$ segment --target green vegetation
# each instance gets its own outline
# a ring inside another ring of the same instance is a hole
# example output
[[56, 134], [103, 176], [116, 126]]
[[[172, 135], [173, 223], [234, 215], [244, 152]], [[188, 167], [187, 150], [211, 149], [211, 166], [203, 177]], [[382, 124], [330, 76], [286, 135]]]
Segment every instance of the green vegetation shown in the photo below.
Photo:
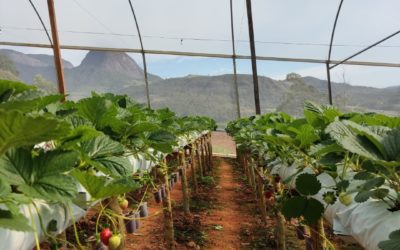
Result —
[[[0, 227], [20, 231], [36, 231], [28, 222], [28, 218], [21, 214], [19, 206], [35, 204], [35, 199], [62, 204], [68, 207], [75, 202], [78, 194], [77, 183], [81, 184], [91, 196], [91, 202], [107, 199], [111, 199], [110, 205], [115, 197], [135, 190], [151, 182], [150, 176], [137, 174], [128, 158], [140, 154], [157, 164], [161, 164], [164, 157], [172, 152], [177, 143], [177, 137], [188, 137], [191, 133], [216, 129], [216, 122], [206, 117], [179, 117], [168, 109], [152, 110], [139, 105], [127, 96], [108, 94], [99, 94], [93, 93], [91, 97], [75, 102], [70, 101], [60, 102], [63, 96], [58, 94], [49, 95], [36, 87], [17, 82], [0, 80], [0, 204], [4, 207], [0, 208]], [[103, 211], [113, 223], [112, 214]]]
[[[289, 187], [284, 191], [280, 191], [275, 194], [276, 208], [284, 214], [286, 218], [299, 218], [304, 224], [315, 225], [322, 215], [326, 207], [333, 204], [338, 200], [345, 205], [352, 203], [352, 193], [356, 202], [364, 202], [370, 199], [380, 200], [386, 204], [389, 211], [400, 211], [400, 149], [399, 145], [400, 135], [400, 118], [371, 113], [343, 113], [335, 107], [315, 104], [311, 102], [306, 102], [304, 108], [304, 118], [296, 119], [285, 113], [271, 113], [260, 116], [240, 119], [228, 124], [226, 131], [234, 137], [240, 154], [249, 154], [264, 170], [266, 175], [272, 178], [272, 183], [280, 180], [272, 176], [274, 167], [278, 165], [286, 167], [292, 174], [282, 181]], [[323, 187], [317, 177], [323, 173], [330, 175], [335, 182], [333, 187]], [[381, 249], [395, 249], [388, 246], [399, 242], [395, 232], [389, 240], [380, 244]], [[325, 193], [323, 203], [313, 197], [323, 189]], [[350, 183], [361, 183], [355, 186]], [[295, 192], [290, 188], [296, 188]]]

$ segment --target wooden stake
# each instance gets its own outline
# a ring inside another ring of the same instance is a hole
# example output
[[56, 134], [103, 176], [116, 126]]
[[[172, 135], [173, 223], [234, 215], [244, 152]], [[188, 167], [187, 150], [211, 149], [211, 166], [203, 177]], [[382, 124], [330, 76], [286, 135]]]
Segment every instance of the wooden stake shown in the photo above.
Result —
[[180, 165], [182, 170], [182, 186], [183, 204], [184, 212], [186, 216], [190, 215], [190, 204], [188, 190], [188, 186], [186, 172], [186, 165], [185, 156], [184, 152], [180, 151], [179, 154]]
[[191, 146], [190, 150], [191, 164], [192, 179], [193, 183], [193, 190], [196, 195], [198, 192], [198, 185], [196, 172], [195, 157], [195, 153], [194, 146], [195, 148], [195, 143], [192, 143]]
[[286, 240], [285, 219], [283, 215], [279, 211], [276, 213], [277, 225], [277, 237], [278, 249], [281, 250], [286, 250]]
[[[117, 219], [118, 231], [120, 233], [121, 237], [121, 243], [119, 247], [115, 250], [121, 250], [125, 249], [125, 245], [126, 231], [124, 219], [122, 217], [118, 217]], [[119, 204], [118, 199], [117, 197], [113, 197], [110, 199], [112, 199], [109, 206], [113, 211], [115, 213], [120, 216], [123, 216], [123, 212]]]
[[166, 161], [164, 159], [162, 166], [162, 170], [164, 182], [166, 189], [166, 196], [163, 200], [164, 223], [165, 236], [165, 240], [167, 245], [167, 249], [170, 250], [174, 250], [175, 248], [174, 230], [173, 223], [172, 210], [171, 197], [169, 185], [168, 168]]
[[256, 200], [257, 198], [257, 191], [256, 182], [254, 166], [254, 161], [251, 157], [250, 160], [250, 165], [249, 163], [250, 172], [250, 183], [253, 189], [253, 193], [255, 194]]
[[[266, 202], [264, 194], [264, 182], [262, 178], [261, 178], [258, 174], [256, 178], [257, 182], [257, 189], [258, 195], [259, 207], [261, 211], [262, 218], [265, 226], [267, 226], [267, 215], [266, 206]], [[263, 169], [262, 167], [259, 167], [259, 170], [262, 174]]]
[[212, 148], [211, 133], [208, 134], [208, 139], [207, 141], [208, 145], [209, 161], [210, 169], [212, 169], [213, 165], [213, 155]]
[[312, 249], [315, 250], [321, 250], [326, 249], [326, 241], [324, 228], [323, 219], [319, 219], [318, 222], [311, 226], [310, 227], [310, 234], [312, 245]]
[[204, 165], [202, 161], [201, 150], [200, 141], [196, 141], [196, 152], [197, 160], [199, 168], [200, 177], [203, 178], [203, 172], [204, 174], [203, 169]]
[[54, 59], [57, 76], [59, 92], [64, 95], [66, 94], [65, 87], [64, 74], [62, 60], [60, 48], [59, 38], [58, 35], [56, 17], [54, 4], [53, 0], [47, 0], [49, 16], [51, 27], [52, 38], [53, 46], [52, 44], [53, 49]]

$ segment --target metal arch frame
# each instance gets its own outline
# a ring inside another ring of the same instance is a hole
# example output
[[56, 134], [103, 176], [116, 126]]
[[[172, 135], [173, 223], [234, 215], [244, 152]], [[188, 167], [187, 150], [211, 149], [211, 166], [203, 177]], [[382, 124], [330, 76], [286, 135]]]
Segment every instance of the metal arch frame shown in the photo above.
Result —
[[255, 106], [255, 111], [256, 115], [262, 114], [261, 113], [260, 101], [259, 90], [258, 76], [257, 67], [257, 61], [255, 44], [254, 35], [253, 21], [252, 10], [251, 0], [246, 0], [247, 17], [248, 21], [248, 27], [249, 37], [251, 56], [252, 71], [253, 81], [254, 94]]
[[335, 64], [329, 67], [329, 69], [332, 69], [339, 65], [340, 65], [361, 54], [370, 49], [376, 46], [393, 37], [399, 34], [400, 34], [400, 30], [399, 30], [380, 40], [365, 48], [350, 56], [343, 60], [342, 60]]
[[[228, 54], [200, 53], [194, 52], [169, 51], [160, 50], [144, 50], [145, 54], [170, 55], [181, 56], [204, 57], [211, 58], [232, 59], [234, 55]], [[87, 46], [63, 45], [59, 45], [61, 49], [72, 50], [86, 50], [117, 52], [136, 53], [140, 53], [143, 51], [141, 49], [119, 48], [101, 47]], [[301, 58], [275, 57], [261, 56], [256, 56], [256, 60], [269, 61], [294, 62], [305, 63], [326, 64], [326, 60], [321, 59]], [[350, 65], [368, 66], [381, 67], [387, 67], [400, 68], [400, 63], [387, 63], [383, 62], [361, 61], [349, 61], [344, 62], [341, 64]], [[14, 42], [0, 42], [0, 45], [11, 46], [31, 47], [38, 48], [52, 48], [52, 46], [45, 44], [24, 43]], [[235, 55], [236, 59], [251, 59], [251, 56], [243, 55]], [[335, 64], [341, 61], [335, 60], [331, 60], [331, 64]]]
[[[305, 58], [293, 58], [277, 57], [255, 56], [254, 34], [250, 34], [250, 30], [252, 30], [252, 18], [251, 9], [247, 7], [249, 30], [250, 46], [254, 48], [254, 53], [250, 56], [240, 55], [236, 55], [233, 20], [233, 5], [232, 0], [230, 0], [232, 43], [233, 55], [225, 54], [199, 53], [191, 52], [152, 50], [144, 50], [143, 42], [135, 13], [132, 5], [131, 0], [128, 0], [131, 8], [140, 41], [141, 49], [115, 48], [96, 47], [88, 46], [58, 45], [58, 50], [62, 49], [79, 50], [91, 50], [104, 51], [141, 53], [142, 55], [146, 86], [146, 90], [148, 105], [150, 108], [150, 98], [149, 91], [147, 67], [145, 54], [175, 55], [182, 56], [207, 57], [214, 58], [232, 58], [233, 62], [235, 83], [237, 102], [238, 115], [240, 118], [240, 110], [239, 95], [237, 83], [236, 59], [252, 59], [252, 65], [255, 61], [255, 70], [253, 69], [253, 74], [254, 86], [257, 86], [257, 91], [258, 89], [258, 78], [256, 66], [256, 60], [293, 62], [314, 63], [323, 63], [326, 65], [327, 71], [329, 98], [329, 103], [332, 104], [332, 95], [330, 75], [330, 70], [337, 66], [342, 64], [349, 65], [392, 67], [400, 68], [400, 63], [387, 63], [364, 61], [351, 61], [349, 60], [400, 33], [400, 30], [352, 55], [341, 61], [335, 60], [331, 60], [331, 54], [333, 45], [333, 41], [339, 15], [342, 6], [343, 0], [340, 2], [336, 16], [330, 42], [328, 56], [328, 60], [324, 60]], [[48, 48], [53, 48], [54, 56], [56, 57], [55, 45], [38, 44], [30, 43], [2, 42], [0, 40], [0, 45], [29, 47]], [[36, 13], [51, 42], [46, 28], [39, 14], [33, 5], [32, 6]], [[256, 114], [257, 112], [257, 98], [259, 102], [259, 94], [255, 89], [254, 93], [254, 97], [256, 104]], [[252, 4], [250, 0], [246, 0], [247, 6]], [[60, 63], [61, 59], [56, 60], [56, 66]], [[58, 37], [58, 33], [56, 34], [51, 34]], [[61, 67], [61, 74], [63, 73], [63, 69]], [[52, 26], [52, 30], [57, 28]], [[333, 67], [329, 65], [334, 64]]]
[[233, 54], [232, 57], [234, 76], [235, 94], [237, 110], [237, 114], [238, 118], [241, 118], [240, 104], [239, 91], [237, 77], [236, 57], [235, 40], [234, 30], [233, 13], [233, 0], [230, 0], [230, 10], [231, 24], [231, 28], [232, 46], [232, 50]]
[[341, 0], [337, 11], [333, 27], [329, 46], [328, 59], [326, 63], [327, 75], [328, 88], [329, 98], [329, 104], [331, 105], [333, 104], [332, 95], [332, 91], [330, 75], [330, 67], [331, 59], [332, 47], [335, 33], [336, 29], [337, 23], [341, 9], [342, 5], [344, 0]]
[[[395, 36], [399, 34], [400, 34], [400, 30], [399, 30], [372, 44], [350, 56], [340, 61], [336, 62], [331, 67], [331, 57], [333, 42], [334, 36], [336, 29], [337, 23], [341, 9], [344, 0], [341, 0], [337, 11], [335, 20], [331, 36], [330, 45], [329, 44], [328, 60], [326, 61], [327, 79], [328, 84], [329, 100], [329, 104], [331, 105], [333, 104], [332, 95], [331, 83], [330, 74], [330, 70], [342, 64], [346, 64], [350, 61], [349, 60], [361, 54], [374, 47]], [[375, 65], [371, 65], [369, 66], [373, 66]]]
[[36, 7], [32, 1], [33, 0], [29, 0], [29, 2], [31, 6], [36, 14], [42, 26], [45, 31], [47, 37], [49, 41], [50, 45], [53, 45], [53, 43], [47, 28], [45, 25], [45, 24], [41, 16]]
[[148, 75], [147, 70], [147, 66], [145, 52], [144, 48], [141, 34], [137, 19], [133, 6], [131, 0], [128, 0], [132, 14], [133, 14], [133, 16], [137, 30], [141, 48], [141, 51], [143, 62], [144, 76], [145, 80], [146, 92], [147, 102], [148, 108], [151, 108], [150, 97], [149, 90]]

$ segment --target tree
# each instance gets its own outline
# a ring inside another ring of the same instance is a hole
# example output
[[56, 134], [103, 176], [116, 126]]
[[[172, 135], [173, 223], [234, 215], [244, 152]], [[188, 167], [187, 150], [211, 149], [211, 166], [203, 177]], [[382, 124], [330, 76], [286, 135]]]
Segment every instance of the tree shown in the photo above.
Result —
[[300, 74], [292, 72], [292, 73], [287, 74], [286, 76], [286, 80], [291, 80], [300, 79], [302, 76]]

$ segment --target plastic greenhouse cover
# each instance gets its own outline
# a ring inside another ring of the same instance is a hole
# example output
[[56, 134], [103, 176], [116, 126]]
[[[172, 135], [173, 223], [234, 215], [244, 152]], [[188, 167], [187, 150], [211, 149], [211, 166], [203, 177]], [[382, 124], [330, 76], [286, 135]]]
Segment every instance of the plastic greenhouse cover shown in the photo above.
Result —
[[[325, 211], [324, 216], [332, 226], [335, 233], [341, 235], [350, 235], [362, 245], [366, 250], [378, 250], [378, 244], [382, 241], [387, 240], [390, 233], [396, 230], [400, 227], [400, 211], [392, 212], [388, 211], [386, 203], [377, 200], [369, 199], [368, 201], [361, 203], [352, 202], [348, 207], [337, 201], [334, 205], [329, 205]], [[271, 172], [273, 174], [278, 174], [284, 179], [296, 174], [297, 168], [295, 164], [289, 167], [283, 164], [279, 160], [270, 164], [273, 165]], [[330, 175], [323, 173], [317, 177], [323, 187], [327, 187], [335, 185], [335, 181]], [[323, 195], [328, 189], [322, 188], [319, 193], [312, 196], [324, 204]], [[350, 188], [358, 186], [362, 181], [351, 180]], [[297, 176], [304, 172], [309, 173], [313, 173], [312, 169], [306, 167], [301, 173], [297, 173]], [[293, 178], [290, 184], [294, 188], [295, 178]], [[351, 194], [353, 198], [357, 194]]]
[[[230, 8], [230, 1], [198, 0], [137, 0], [132, 2], [137, 16], [145, 50], [187, 52], [232, 55]], [[328, 54], [330, 37], [337, 9], [339, 5], [339, 0], [322, 1], [318, 0], [297, 1], [283, 0], [253, 0], [252, 4], [257, 56], [303, 58], [326, 60]], [[127, 0], [57, 0], [55, 4], [60, 41], [62, 46], [84, 46], [91, 47], [140, 50], [140, 45], [134, 20]], [[335, 35], [332, 59], [340, 60], [393, 33], [399, 29], [400, 17], [397, 12], [400, 7], [400, 2], [395, 0], [378, 1], [374, 0], [346, 0], [343, 4]], [[29, 1], [0, 0], [0, 42], [9, 42], [43, 44], [49, 44], [47, 37]], [[236, 54], [250, 56], [247, 17], [245, 0], [233, 0], [233, 19], [235, 38]], [[398, 63], [400, 51], [399, 37], [395, 37], [360, 56], [357, 60]], [[46, 27], [50, 32], [50, 27], [47, 8], [47, 1], [42, 0], [33, 1], [42, 17]]]

